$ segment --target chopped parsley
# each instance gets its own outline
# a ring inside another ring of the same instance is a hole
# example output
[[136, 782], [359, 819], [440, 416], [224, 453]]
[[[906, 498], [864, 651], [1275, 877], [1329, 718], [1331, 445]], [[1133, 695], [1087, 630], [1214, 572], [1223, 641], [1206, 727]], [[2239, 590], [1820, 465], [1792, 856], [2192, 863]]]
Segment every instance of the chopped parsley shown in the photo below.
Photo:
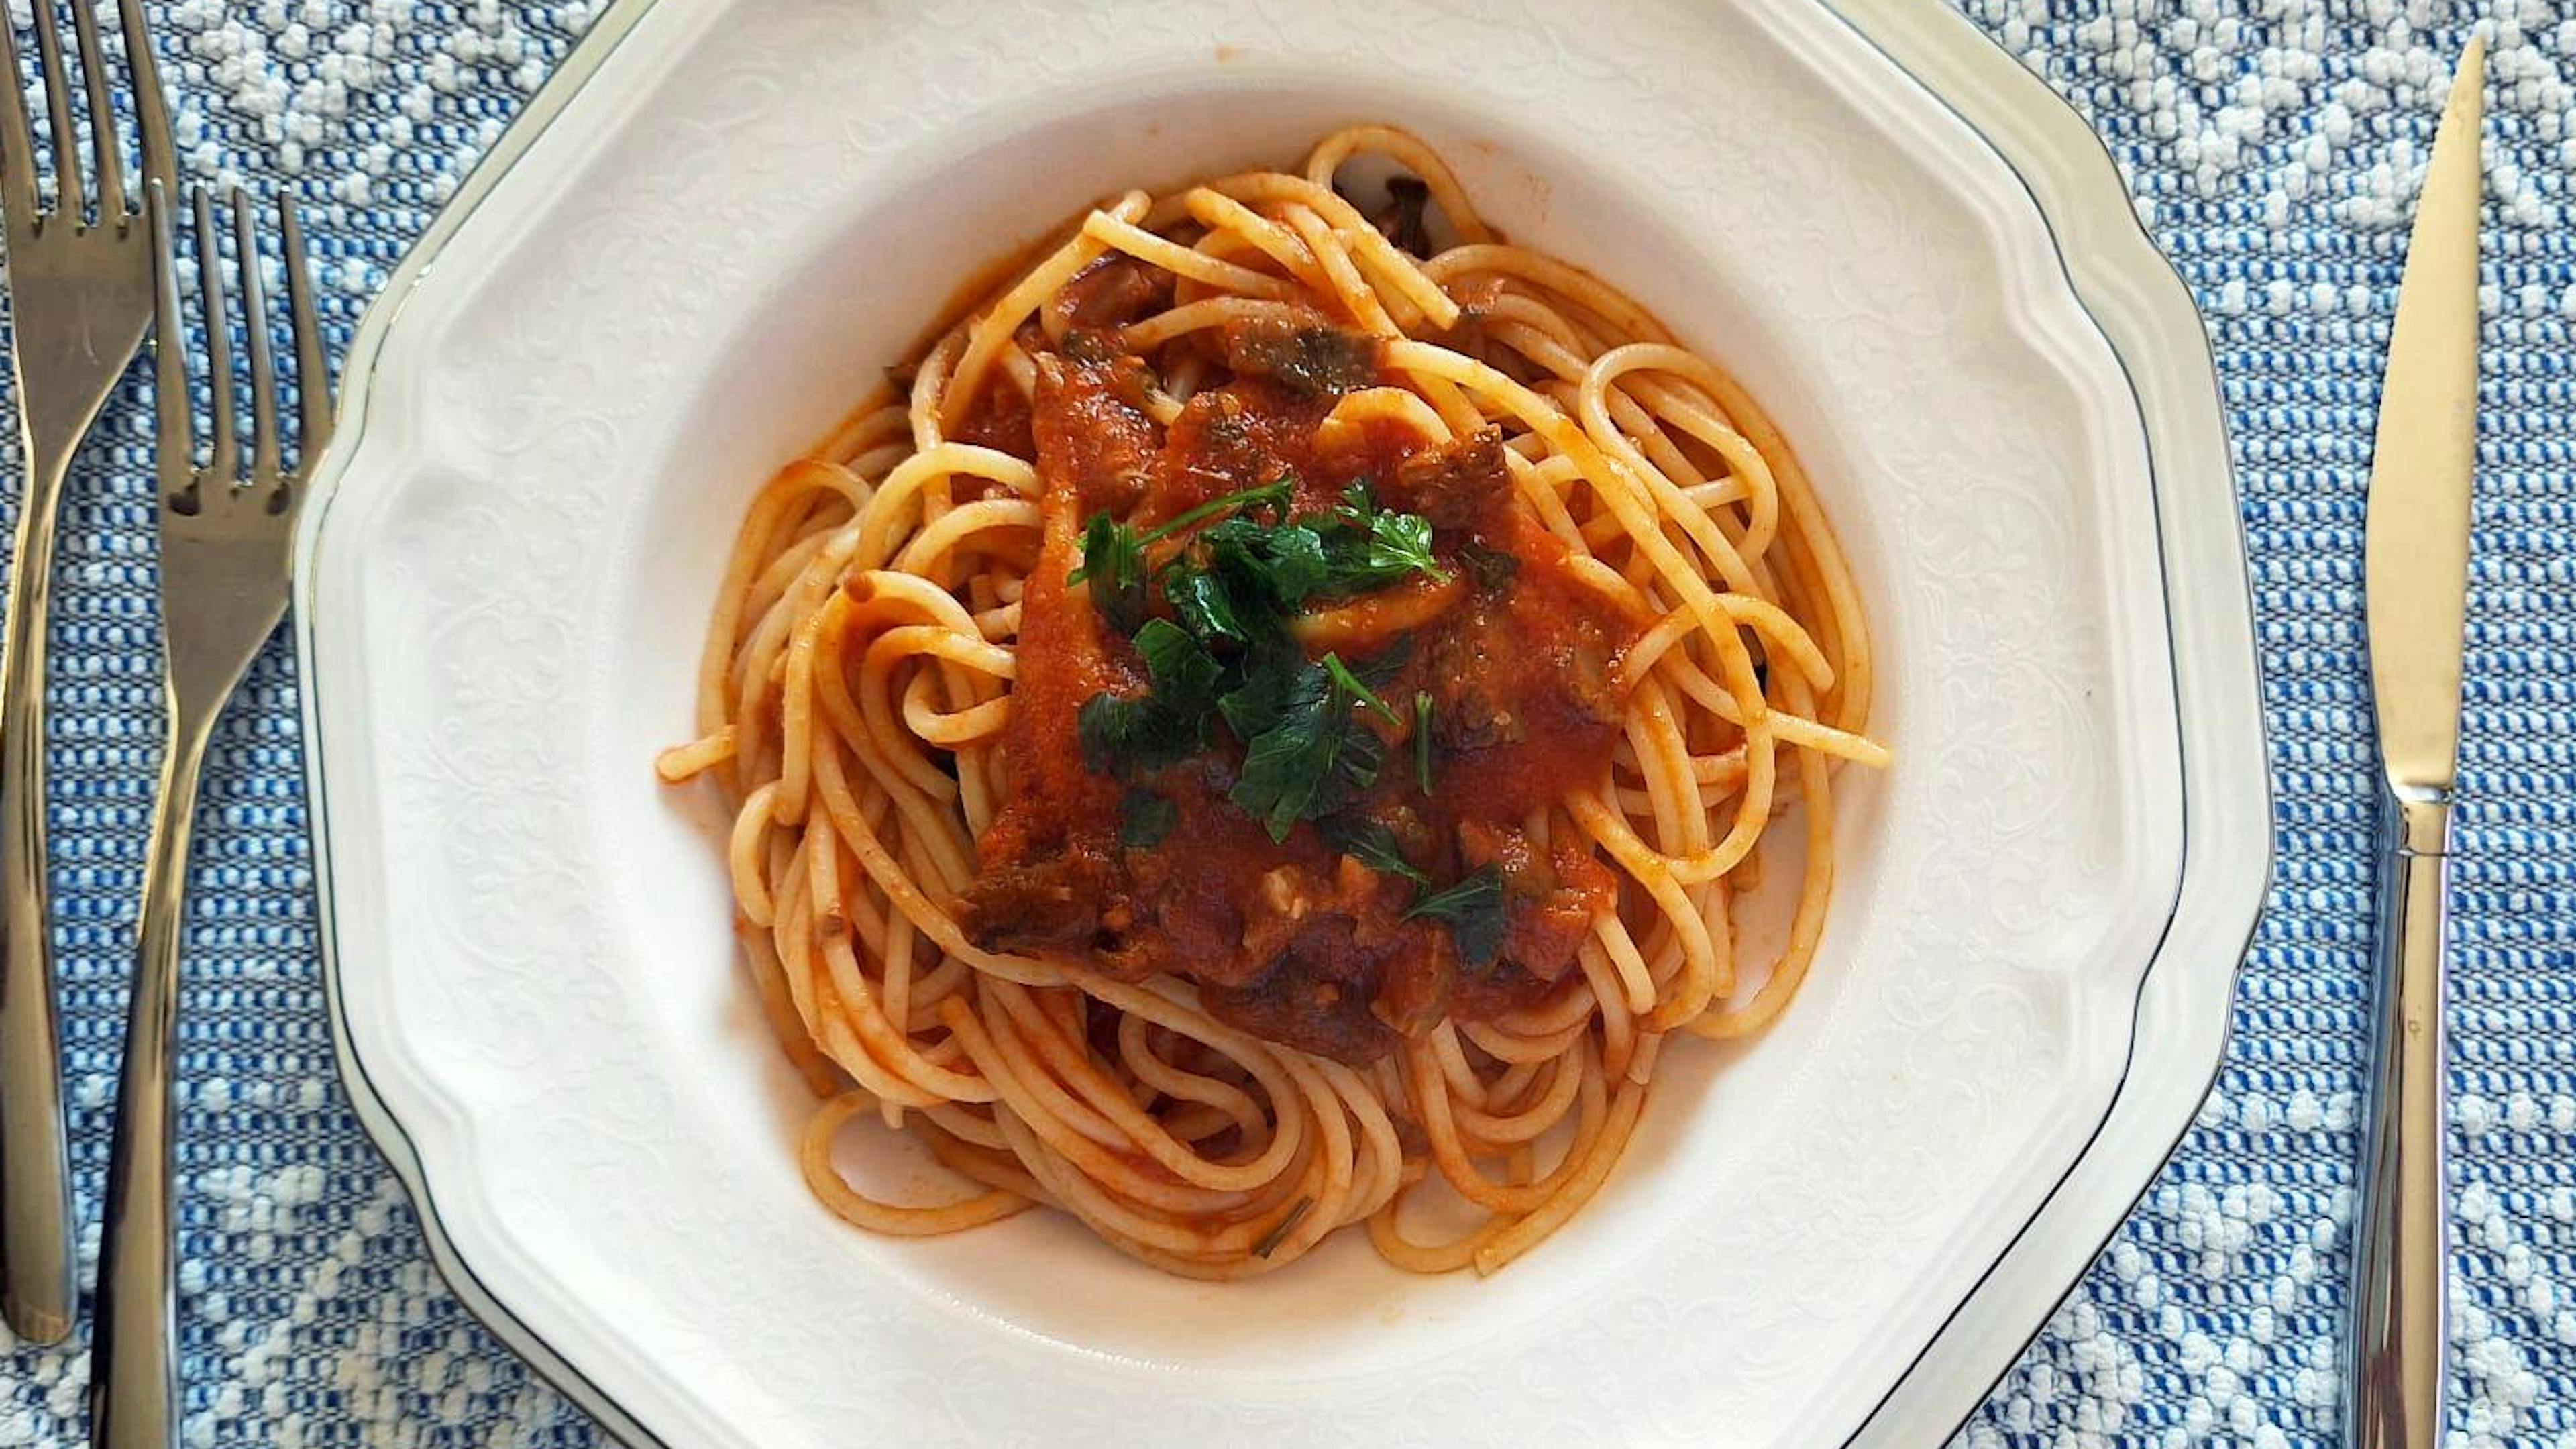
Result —
[[1103, 693], [1086, 700], [1077, 713], [1077, 732], [1086, 764], [1094, 773], [1125, 779], [1138, 778], [1198, 754], [1207, 745], [1198, 720], [1159, 706], [1151, 695], [1124, 697]]
[[1490, 966], [1498, 957], [1505, 924], [1504, 892], [1498, 867], [1488, 864], [1444, 889], [1417, 900], [1405, 914], [1405, 919], [1428, 918], [1443, 921], [1449, 926], [1462, 959], [1475, 966]]
[[1387, 575], [1390, 583], [1418, 570], [1437, 582], [1446, 582], [1449, 574], [1438, 565], [1432, 553], [1433, 529], [1428, 520], [1420, 515], [1378, 509], [1368, 479], [1359, 479], [1345, 489], [1342, 503], [1325, 521], [1328, 552], [1338, 552], [1347, 570]]
[[[1313, 603], [1369, 593], [1417, 576], [1447, 582], [1426, 517], [1379, 508], [1366, 481], [1354, 483], [1328, 512], [1291, 513], [1295, 479], [1284, 476], [1265, 486], [1224, 495], [1142, 532], [1101, 513], [1085, 527], [1082, 562], [1067, 582], [1088, 583], [1102, 620], [1132, 641], [1149, 681], [1141, 693], [1094, 695], [1078, 711], [1077, 731], [1088, 768], [1130, 784], [1120, 803], [1119, 842], [1140, 850], [1159, 846], [1179, 823], [1176, 801], [1145, 785], [1158, 772], [1220, 747], [1228, 734], [1242, 745], [1242, 759], [1226, 798], [1279, 842], [1310, 821], [1333, 846], [1371, 868], [1428, 889], [1429, 876], [1405, 858], [1392, 829], [1352, 811], [1383, 774], [1390, 740], [1408, 721], [1382, 694], [1401, 674], [1409, 651], [1402, 646], [1353, 662], [1333, 652], [1308, 661], [1290, 626]], [[1416, 902], [1406, 915], [1447, 925], [1465, 959], [1488, 965], [1499, 950], [1504, 912], [1499, 874], [1489, 867]], [[1432, 785], [1431, 696], [1422, 691], [1412, 699], [1412, 777], [1427, 795]], [[1197, 528], [1159, 568], [1148, 559], [1151, 545]], [[1170, 617], [1151, 609], [1157, 588]], [[1470, 563], [1481, 581], [1491, 569]]]
[[1249, 642], [1271, 621], [1291, 616], [1314, 600], [1355, 596], [1390, 586], [1418, 573], [1442, 583], [1450, 576], [1433, 557], [1433, 526], [1421, 515], [1377, 509], [1363, 481], [1346, 490], [1343, 503], [1327, 513], [1286, 516], [1283, 504], [1260, 500], [1277, 521], [1256, 519], [1252, 504], [1202, 531], [1163, 576], [1163, 593], [1182, 623], [1203, 638]]
[[1102, 512], [1094, 515], [1085, 527], [1083, 562], [1068, 574], [1067, 584], [1090, 584], [1095, 609], [1120, 634], [1134, 634], [1146, 618], [1149, 569], [1145, 548], [1209, 517], [1232, 510], [1240, 515], [1260, 508], [1285, 516], [1294, 481], [1284, 476], [1270, 484], [1229, 494], [1200, 505], [1142, 533]]
[[1416, 691], [1413, 703], [1413, 725], [1412, 744], [1416, 777], [1419, 790], [1428, 797], [1433, 791], [1432, 719], [1435, 701], [1429, 691]]
[[1147, 667], [1154, 695], [1174, 709], [1203, 715], [1225, 670], [1201, 641], [1168, 620], [1155, 619], [1147, 621], [1135, 635], [1134, 644]]
[[1262, 824], [1274, 840], [1284, 840], [1299, 820], [1316, 820], [1354, 801], [1377, 777], [1385, 752], [1385, 741], [1358, 717], [1359, 708], [1376, 697], [1358, 682], [1334, 654], [1327, 654], [1321, 665], [1302, 666], [1294, 673], [1270, 726], [1248, 739], [1244, 765], [1228, 799]]
[[1284, 516], [1293, 493], [1293, 479], [1285, 475], [1272, 483], [1222, 496], [1191, 508], [1141, 534], [1104, 512], [1094, 515], [1086, 527], [1083, 563], [1068, 574], [1068, 584], [1081, 584], [1096, 576], [1107, 576], [1114, 582], [1131, 574], [1140, 588], [1144, 571], [1143, 548], [1207, 518], [1232, 510], [1266, 509]]
[[1132, 779], [1196, 755], [1209, 747], [1208, 716], [1224, 670], [1198, 640], [1167, 620], [1152, 619], [1138, 631], [1134, 643], [1146, 663], [1151, 686], [1144, 695], [1095, 694], [1081, 706], [1077, 716], [1077, 732], [1088, 767], [1094, 772]]
[[1193, 507], [1155, 527], [1142, 536], [1141, 543], [1151, 544], [1220, 513], [1233, 512], [1246, 515], [1257, 510], [1284, 517], [1293, 498], [1294, 476], [1283, 474], [1270, 483], [1232, 493]]
[[1372, 820], [1336, 816], [1321, 822], [1320, 829], [1328, 844], [1380, 874], [1399, 876], [1418, 885], [1429, 885], [1429, 876], [1405, 859], [1393, 831], [1384, 824]]
[[1401, 727], [1402, 721], [1395, 711], [1360, 677], [1353, 672], [1335, 653], [1328, 653], [1320, 663], [1335, 685], [1349, 694], [1354, 702], [1375, 712], [1392, 727]]
[[1178, 823], [1179, 809], [1177, 801], [1140, 788], [1130, 788], [1122, 798], [1119, 840], [1122, 846], [1140, 849], [1151, 849], [1161, 844]]
[[1084, 563], [1067, 578], [1070, 584], [1090, 583], [1093, 607], [1120, 634], [1132, 634], [1146, 616], [1146, 562], [1142, 545], [1133, 530], [1102, 513], [1094, 515], [1087, 526], [1083, 545]]

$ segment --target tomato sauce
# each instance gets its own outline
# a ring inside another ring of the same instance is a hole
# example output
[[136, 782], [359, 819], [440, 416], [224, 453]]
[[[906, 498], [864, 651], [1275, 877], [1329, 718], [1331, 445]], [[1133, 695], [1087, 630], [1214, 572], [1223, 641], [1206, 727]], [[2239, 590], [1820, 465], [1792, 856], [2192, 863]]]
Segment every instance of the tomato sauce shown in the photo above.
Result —
[[[964, 899], [966, 930], [987, 947], [1062, 956], [1132, 980], [1160, 971], [1194, 980], [1215, 1015], [1263, 1037], [1360, 1064], [1445, 1018], [1482, 1019], [1537, 1003], [1567, 980], [1590, 924], [1617, 903], [1611, 874], [1560, 826], [1551, 849], [1523, 833], [1530, 817], [1573, 792], [1600, 788], [1622, 723], [1616, 664], [1648, 621], [1577, 579], [1565, 548], [1517, 501], [1499, 440], [1489, 433], [1433, 447], [1407, 426], [1378, 421], [1316, 437], [1338, 395], [1378, 381], [1373, 342], [1348, 334], [1203, 338], [1209, 380], [1166, 429], [1147, 414], [1148, 360], [1119, 352], [1110, 332], [1078, 329], [1050, 348], [1033, 327], [1022, 334], [1040, 365], [1027, 423], [1043, 491], [1045, 545], [1024, 597], [1001, 811], [978, 843], [979, 875]], [[1227, 797], [1243, 771], [1243, 746], [1220, 730], [1213, 748], [1133, 784], [1092, 771], [1078, 725], [1085, 701], [1144, 690], [1142, 661], [1065, 577], [1081, 564], [1084, 523], [1103, 510], [1140, 528], [1282, 476], [1294, 477], [1295, 512], [1329, 512], [1352, 483], [1366, 481], [1381, 507], [1428, 518], [1445, 585], [1418, 577], [1372, 596], [1327, 602], [1345, 662], [1375, 664], [1399, 723], [1364, 715], [1385, 748], [1376, 779], [1343, 813], [1385, 831], [1428, 888], [1345, 855], [1303, 819], [1280, 840]], [[1500, 950], [1487, 960], [1466, 960], [1447, 924], [1404, 914], [1415, 899], [1489, 865], [1500, 875], [1505, 905]], [[1125, 803], [1141, 782], [1173, 807], [1166, 833], [1150, 845], [1121, 843]], [[1429, 704], [1431, 789], [1425, 794], [1417, 770], [1417, 696]], [[1003, 405], [980, 434], [1008, 435]]]

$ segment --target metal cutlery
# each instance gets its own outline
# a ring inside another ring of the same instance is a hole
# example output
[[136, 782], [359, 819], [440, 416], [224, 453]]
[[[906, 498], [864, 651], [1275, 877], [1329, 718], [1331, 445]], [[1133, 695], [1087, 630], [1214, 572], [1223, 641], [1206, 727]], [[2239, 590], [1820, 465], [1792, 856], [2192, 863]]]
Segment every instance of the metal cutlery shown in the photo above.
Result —
[[2373, 1077], [2362, 1180], [2347, 1442], [2355, 1449], [2434, 1449], [2443, 1430], [2446, 1232], [2443, 997], [2451, 816], [2460, 728], [2470, 504], [2475, 463], [2483, 42], [2473, 40], [2461, 60], [2441, 122], [2410, 241], [2386, 367], [2369, 491], [2366, 550], [2367, 622], [2380, 750], [2388, 788]]
[[[0, 27], [0, 222], [5, 220], [16, 383], [25, 478], [0, 654], [0, 1314], [24, 1340], [51, 1344], [69, 1335], [74, 1315], [73, 1244], [46, 879], [45, 637], [60, 492], [72, 458], [138, 348], [153, 314], [151, 238], [129, 195], [98, 25], [90, 0], [71, 6], [96, 174], [85, 179], [70, 84], [51, 0], [35, 0], [35, 34], [54, 157], [55, 201], [43, 208], [18, 48], [9, 24]], [[138, 0], [119, 0], [144, 179], [176, 188], [170, 126]]]
[[[241, 322], [250, 379], [251, 451], [245, 473], [236, 433], [230, 327], [213, 209], [202, 190], [192, 200], [212, 399], [207, 463], [195, 466], [186, 337], [176, 284], [167, 193], [155, 182], [147, 208], [155, 235], [157, 318], [154, 334], [162, 617], [166, 647], [164, 694], [168, 741], [147, 854], [134, 984], [111, 1155], [90, 1383], [91, 1443], [116, 1449], [170, 1449], [178, 1440], [172, 1144], [173, 1047], [188, 854], [203, 759], [218, 715], [287, 608], [291, 541], [304, 482], [332, 432], [331, 395], [298, 222], [291, 204], [280, 201], [279, 223], [292, 350], [290, 377], [282, 378], [275, 360], [252, 214], [238, 193], [228, 198], [238, 257]], [[283, 380], [297, 392], [297, 457], [291, 469], [283, 462], [278, 412]]]

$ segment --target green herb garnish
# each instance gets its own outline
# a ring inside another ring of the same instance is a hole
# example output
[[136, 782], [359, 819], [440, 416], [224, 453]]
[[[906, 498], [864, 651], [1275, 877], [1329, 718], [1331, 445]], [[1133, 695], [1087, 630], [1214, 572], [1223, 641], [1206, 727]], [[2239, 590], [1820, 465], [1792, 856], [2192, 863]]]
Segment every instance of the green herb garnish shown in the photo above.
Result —
[[1435, 700], [1428, 691], [1417, 691], [1413, 700], [1414, 714], [1412, 743], [1416, 778], [1419, 789], [1426, 796], [1433, 794], [1432, 721]]
[[1269, 726], [1249, 739], [1242, 772], [1228, 798], [1264, 825], [1274, 840], [1284, 840], [1298, 821], [1318, 819], [1349, 803], [1374, 782], [1384, 759], [1384, 740], [1357, 717], [1366, 691], [1333, 654], [1319, 666], [1303, 666], [1295, 672]]
[[[1377, 780], [1387, 740], [1360, 718], [1365, 711], [1400, 730], [1403, 716], [1380, 695], [1401, 672], [1407, 651], [1391, 650], [1355, 666], [1332, 654], [1309, 664], [1290, 630], [1292, 618], [1313, 600], [1369, 592], [1419, 572], [1443, 580], [1426, 518], [1377, 508], [1365, 481], [1353, 484], [1331, 512], [1290, 516], [1296, 480], [1284, 475], [1270, 484], [1213, 499], [1143, 533], [1101, 514], [1086, 527], [1083, 562], [1068, 579], [1090, 585], [1104, 621], [1132, 637], [1151, 681], [1142, 695], [1096, 695], [1081, 707], [1077, 730], [1090, 769], [1131, 782], [1215, 746], [1219, 720], [1245, 745], [1245, 759], [1228, 797], [1280, 840], [1300, 821], [1318, 821], [1355, 799]], [[1147, 592], [1158, 574], [1146, 560], [1149, 546], [1186, 528], [1205, 523], [1158, 575], [1171, 618], [1147, 617]], [[1428, 780], [1427, 763], [1417, 759], [1417, 778]]]
[[1226, 495], [1193, 508], [1142, 533], [1102, 512], [1094, 515], [1086, 525], [1082, 563], [1067, 575], [1068, 585], [1091, 583], [1094, 606], [1119, 634], [1133, 634], [1146, 616], [1146, 587], [1150, 574], [1145, 548], [1201, 520], [1229, 510], [1244, 512], [1262, 508], [1284, 517], [1293, 492], [1293, 480], [1284, 476], [1270, 484]]
[[1202, 642], [1169, 620], [1155, 619], [1147, 621], [1135, 636], [1134, 644], [1146, 664], [1154, 695], [1174, 710], [1203, 715], [1212, 703], [1214, 691], [1223, 674], [1223, 668]]
[[1449, 576], [1433, 558], [1433, 526], [1419, 515], [1376, 510], [1362, 485], [1356, 483], [1336, 510], [1274, 522], [1256, 520], [1247, 508], [1203, 531], [1165, 577], [1164, 592], [1183, 622], [1202, 637], [1247, 639], [1263, 616], [1287, 616], [1316, 599], [1346, 597], [1390, 586], [1417, 572], [1442, 582]]
[[1345, 817], [1331, 817], [1318, 824], [1327, 842], [1335, 849], [1379, 873], [1399, 876], [1420, 885], [1429, 885], [1429, 877], [1403, 857], [1393, 831], [1379, 822]]
[[1130, 848], [1151, 849], [1161, 844], [1178, 822], [1179, 809], [1176, 801], [1143, 789], [1131, 789], [1122, 797], [1121, 810], [1120, 844]]
[[1448, 924], [1462, 959], [1479, 967], [1489, 965], [1497, 958], [1505, 926], [1504, 894], [1499, 869], [1490, 863], [1443, 890], [1417, 900], [1405, 913], [1405, 919], [1431, 918]]
[[1084, 702], [1077, 716], [1077, 731], [1087, 764], [1093, 772], [1131, 779], [1179, 762], [1209, 747], [1208, 720], [1224, 670], [1200, 642], [1167, 620], [1148, 620], [1136, 636], [1135, 645], [1146, 663], [1151, 688], [1143, 695], [1123, 696], [1101, 693]]
[[1143, 549], [1133, 530], [1104, 512], [1093, 516], [1086, 528], [1083, 547], [1084, 563], [1068, 576], [1068, 584], [1090, 583], [1093, 605], [1112, 628], [1121, 634], [1133, 633], [1145, 618], [1147, 569]]
[[1295, 481], [1292, 475], [1283, 474], [1270, 483], [1228, 494], [1193, 507], [1153, 528], [1142, 536], [1141, 542], [1151, 544], [1205, 519], [1230, 510], [1244, 515], [1258, 510], [1284, 517], [1292, 501]]
[[1077, 733], [1086, 764], [1095, 773], [1123, 779], [1135, 779], [1187, 759], [1207, 746], [1198, 720], [1160, 707], [1150, 694], [1124, 697], [1103, 693], [1086, 700], [1077, 714]]
[[1433, 530], [1427, 519], [1410, 513], [1380, 512], [1370, 519], [1369, 562], [1374, 569], [1417, 570], [1427, 575], [1436, 583], [1447, 583], [1448, 572], [1438, 566], [1432, 555]]
[[1335, 653], [1328, 653], [1320, 663], [1336, 685], [1350, 695], [1356, 703], [1377, 713], [1392, 727], [1401, 727], [1402, 719], [1364, 680], [1357, 675]]
[[1341, 505], [1326, 515], [1306, 515], [1297, 523], [1316, 534], [1321, 550], [1330, 565], [1331, 592], [1357, 593], [1388, 586], [1417, 571], [1437, 582], [1446, 582], [1448, 573], [1438, 566], [1432, 552], [1433, 530], [1429, 521], [1420, 515], [1382, 510], [1377, 505], [1365, 478], [1346, 487]]
[[1265, 509], [1284, 516], [1293, 494], [1293, 478], [1285, 475], [1271, 483], [1225, 495], [1193, 507], [1140, 534], [1104, 512], [1094, 515], [1086, 527], [1084, 563], [1068, 574], [1068, 584], [1080, 584], [1115, 567], [1129, 567], [1141, 587], [1144, 548], [1204, 519], [1231, 510]]

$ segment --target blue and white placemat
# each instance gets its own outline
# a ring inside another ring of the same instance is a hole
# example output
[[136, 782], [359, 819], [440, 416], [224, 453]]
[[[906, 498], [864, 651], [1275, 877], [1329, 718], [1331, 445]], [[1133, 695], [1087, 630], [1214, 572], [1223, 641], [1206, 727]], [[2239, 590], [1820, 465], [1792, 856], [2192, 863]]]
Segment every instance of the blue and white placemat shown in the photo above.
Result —
[[[2147, 221], [2208, 314], [2235, 433], [2277, 783], [2278, 875], [2240, 992], [2226, 1068], [2183, 1149], [2114, 1244], [1960, 1438], [1968, 1449], [2335, 1445], [2364, 978], [2370, 961], [2374, 792], [2360, 592], [2363, 503], [2378, 379], [2411, 210], [2450, 65], [2474, 20], [2491, 26], [2485, 374], [2465, 746], [2466, 822], [2454, 967], [2454, 1449], [2576, 1449], [2576, 222], [2576, 24], [2553, 0], [1963, 0], [1972, 17], [2076, 103], [2107, 139]], [[191, 1446], [592, 1446], [600, 1434], [466, 1317], [429, 1267], [408, 1202], [353, 1120], [335, 1080], [319, 968], [292, 661], [280, 640], [258, 664], [211, 751], [193, 878], [181, 1034], [182, 1277]], [[327, 314], [340, 343], [410, 242], [591, 20], [588, 0], [166, 0], [151, 6], [188, 174], [290, 186], [304, 202]], [[125, 396], [75, 470], [66, 506], [54, 627], [51, 833], [85, 1277], [92, 1267], [136, 893], [160, 739], [154, 692], [149, 418]], [[84, 1352], [18, 1349], [0, 1332], [0, 1446], [84, 1443]]]

